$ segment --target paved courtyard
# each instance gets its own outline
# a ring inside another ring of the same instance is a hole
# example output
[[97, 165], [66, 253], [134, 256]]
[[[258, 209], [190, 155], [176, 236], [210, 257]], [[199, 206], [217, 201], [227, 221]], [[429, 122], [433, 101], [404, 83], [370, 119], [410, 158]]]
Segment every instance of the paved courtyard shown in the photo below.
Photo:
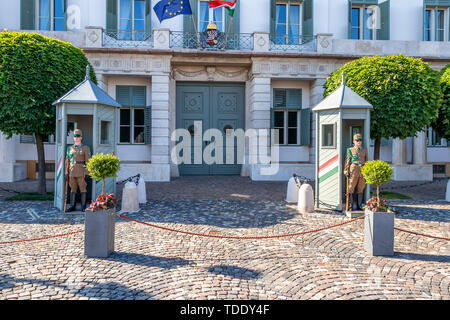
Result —
[[[391, 257], [372, 257], [365, 252], [363, 246], [363, 221], [359, 220], [336, 228], [298, 236], [256, 240], [228, 239], [194, 236], [157, 229], [116, 217], [115, 252], [107, 259], [84, 258], [84, 233], [44, 240], [0, 245], [0, 299], [450, 299], [450, 242], [395, 231], [395, 255]], [[150, 223], [185, 231], [214, 235], [248, 236], [279, 235], [310, 230], [348, 221], [342, 213], [324, 210], [309, 214], [298, 214], [296, 206], [284, 204], [286, 183], [274, 182], [252, 182], [247, 177], [179, 177], [168, 183], [147, 183], [148, 202], [139, 213], [125, 215]], [[388, 185], [389, 190], [414, 195], [415, 200], [390, 200], [397, 211], [395, 227], [437, 236], [450, 237], [450, 203], [441, 200], [445, 194], [446, 179], [442, 179], [420, 186], [410, 183]], [[84, 229], [84, 215], [62, 215], [48, 202], [7, 202], [0, 199], [0, 241], [34, 238]], [[0, 184], [3, 189], [18, 190], [19, 184]]]

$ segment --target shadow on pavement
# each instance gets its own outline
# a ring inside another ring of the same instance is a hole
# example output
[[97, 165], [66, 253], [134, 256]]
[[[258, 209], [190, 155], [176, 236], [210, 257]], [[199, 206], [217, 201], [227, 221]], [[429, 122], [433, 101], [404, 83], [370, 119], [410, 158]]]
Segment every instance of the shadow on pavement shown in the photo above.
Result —
[[187, 260], [180, 258], [168, 258], [146, 255], [126, 252], [114, 251], [106, 260], [111, 261], [122, 262], [122, 263], [138, 265], [149, 267], [157, 267], [167, 269], [173, 269], [182, 266], [196, 264], [192, 261]]
[[220, 275], [229, 276], [234, 278], [248, 280], [252, 279], [256, 279], [260, 277], [260, 272], [245, 268], [227, 265], [218, 265], [216, 266], [212, 266], [208, 269], [208, 273], [209, 272]]
[[395, 252], [393, 258], [400, 259], [410, 260], [423, 261], [440, 262], [449, 263], [450, 261], [450, 256], [448, 255], [435, 255], [419, 254], [413, 253], [399, 252]]

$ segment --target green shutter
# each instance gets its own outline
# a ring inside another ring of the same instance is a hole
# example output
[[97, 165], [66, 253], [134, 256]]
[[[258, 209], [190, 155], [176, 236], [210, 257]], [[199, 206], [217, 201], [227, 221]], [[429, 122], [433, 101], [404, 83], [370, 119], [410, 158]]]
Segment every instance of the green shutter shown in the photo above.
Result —
[[287, 104], [287, 90], [285, 89], [274, 89], [273, 106], [276, 108], [286, 108]]
[[114, 34], [118, 32], [117, 18], [118, 10], [118, 4], [117, 0], [107, 0], [107, 6], [106, 27], [106, 32], [111, 32]]
[[270, 0], [270, 35], [275, 35], [276, 14], [276, 0]]
[[198, 0], [188, 0], [190, 3], [191, 8], [192, 12], [192, 16], [191, 18], [191, 15], [183, 15], [183, 29], [185, 33], [188, 33], [195, 34], [195, 30], [194, 25], [192, 19], [192, 17], [193, 17], [196, 24], [197, 32], [198, 30], [197, 22], [198, 22], [197, 18], [198, 14], [197, 15], [198, 7]]
[[68, 0], [64, 0], [64, 30], [67, 31], [67, 4]]
[[289, 109], [301, 109], [302, 107], [302, 90], [300, 89], [287, 89], [286, 92], [287, 92], [286, 107]]
[[305, 37], [306, 35], [306, 39], [304, 38], [303, 42], [307, 42], [311, 41], [314, 34], [313, 31], [314, 27], [313, 22], [314, 21], [313, 16], [313, 0], [304, 0], [303, 3], [303, 11], [302, 32], [302, 36]]
[[[232, 48], [230, 49], [238, 50], [240, 45], [240, 41], [239, 37], [240, 31], [240, 4], [239, 0], [237, 0], [235, 11], [233, 17], [230, 17], [228, 13], [228, 9], [224, 8], [226, 17], [226, 22], [224, 31], [226, 35], [228, 31], [229, 26], [230, 26], [229, 37], [228, 36], [227, 48]], [[231, 27], [230, 25], [231, 22]]]
[[116, 86], [116, 101], [120, 104], [125, 107], [127, 107], [131, 106], [131, 92], [130, 94], [131, 87], [129, 86]]
[[274, 127], [274, 108], [271, 108], [270, 111], [270, 128], [273, 129]]
[[352, 0], [348, 0], [348, 39], [352, 39], [352, 33], [351, 35], [352, 29], [352, 4], [353, 4]]
[[151, 6], [151, 0], [146, 0], [145, 3], [145, 39], [146, 39], [151, 36], [152, 25], [151, 24], [151, 15], [152, 11]]
[[310, 139], [311, 121], [310, 116], [311, 112], [311, 108], [301, 109], [300, 120], [300, 145], [307, 146], [311, 145], [310, 144]]
[[390, 0], [388, 0], [384, 2], [379, 4], [381, 19], [381, 28], [377, 30], [377, 40], [389, 40], [390, 38]]
[[36, 15], [35, 0], [21, 0], [20, 27], [23, 30], [35, 30], [36, 28]]
[[145, 125], [144, 132], [144, 140], [145, 144], [151, 144], [151, 106], [146, 106], [144, 110], [144, 121]]
[[132, 86], [131, 89], [132, 96], [131, 100], [132, 102], [132, 106], [140, 106], [138, 107], [146, 106], [146, 87], [144, 86]]

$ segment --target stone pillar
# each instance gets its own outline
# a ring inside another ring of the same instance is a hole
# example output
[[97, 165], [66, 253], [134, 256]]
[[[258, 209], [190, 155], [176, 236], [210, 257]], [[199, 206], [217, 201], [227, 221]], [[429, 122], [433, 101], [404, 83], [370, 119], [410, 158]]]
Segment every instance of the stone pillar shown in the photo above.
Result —
[[86, 26], [85, 28], [85, 32], [86, 36], [85, 37], [86, 41], [85, 46], [88, 48], [101, 48], [103, 45], [103, 29], [102, 27], [94, 26]]
[[152, 177], [151, 181], [170, 181], [170, 145], [169, 122], [170, 97], [169, 93], [170, 89], [170, 77], [169, 73], [162, 72], [152, 75], [152, 141], [151, 148]]
[[427, 162], [427, 138], [426, 131], [422, 131], [417, 133], [417, 137], [413, 137], [413, 164], [420, 165], [425, 165]]
[[269, 33], [265, 32], [254, 32], [253, 35], [254, 47], [254, 51], [257, 52], [268, 52], [270, 48], [270, 42]]
[[394, 140], [393, 138], [392, 151], [392, 164], [395, 165], [406, 165], [406, 140], [404, 139], [395, 138]]
[[107, 82], [106, 77], [105, 75], [100, 73], [96, 73], [96, 76], [98, 84], [99, 87], [106, 92], [108, 92], [107, 87]]
[[14, 136], [10, 139], [6, 139], [6, 135], [0, 132], [0, 182], [13, 182], [19, 180], [26, 179], [27, 175], [27, 168], [26, 163], [17, 163], [15, 158], [16, 156], [16, 145], [19, 141], [18, 140], [19, 136]]
[[158, 28], [153, 30], [154, 40], [154, 49], [169, 49], [170, 45], [170, 29], [164, 28]]
[[[268, 77], [254, 77], [250, 80], [249, 89], [249, 100], [250, 104], [249, 108], [250, 114], [250, 129], [257, 129], [258, 142], [261, 139], [267, 139], [267, 146], [270, 147], [270, 129], [271, 87], [271, 79]], [[250, 160], [249, 157], [257, 157], [259, 164], [260, 160], [259, 156], [269, 155], [271, 150], [263, 150], [258, 147], [258, 150], [247, 149], [246, 164]], [[252, 180], [264, 180], [267, 179], [260, 175], [260, 169], [262, 167], [258, 164], [249, 164], [250, 168], [250, 176]], [[263, 129], [265, 130], [258, 130]]]
[[320, 53], [332, 53], [333, 49], [332, 43], [333, 39], [332, 40], [333, 34], [317, 34], [317, 52]]
[[[311, 83], [310, 94], [310, 108], [312, 108], [316, 105], [323, 100], [324, 89], [323, 86], [327, 80], [324, 78], [320, 78], [315, 80]], [[311, 126], [311, 147], [309, 150], [309, 163], [315, 163], [316, 145], [315, 147], [316, 141], [316, 118], [313, 111]]]

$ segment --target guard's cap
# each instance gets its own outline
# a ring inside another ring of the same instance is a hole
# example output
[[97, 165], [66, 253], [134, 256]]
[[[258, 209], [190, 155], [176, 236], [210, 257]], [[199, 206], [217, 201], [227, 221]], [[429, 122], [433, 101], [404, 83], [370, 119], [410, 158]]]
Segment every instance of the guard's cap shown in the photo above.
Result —
[[353, 136], [353, 140], [360, 141], [362, 141], [362, 135], [358, 133], [359, 134], [356, 134]]
[[210, 22], [207, 27], [207, 30], [217, 30], [217, 28], [216, 24], [215, 24], [212, 22]]
[[74, 136], [82, 136], [82, 131], [79, 129], [75, 129], [74, 132]]

